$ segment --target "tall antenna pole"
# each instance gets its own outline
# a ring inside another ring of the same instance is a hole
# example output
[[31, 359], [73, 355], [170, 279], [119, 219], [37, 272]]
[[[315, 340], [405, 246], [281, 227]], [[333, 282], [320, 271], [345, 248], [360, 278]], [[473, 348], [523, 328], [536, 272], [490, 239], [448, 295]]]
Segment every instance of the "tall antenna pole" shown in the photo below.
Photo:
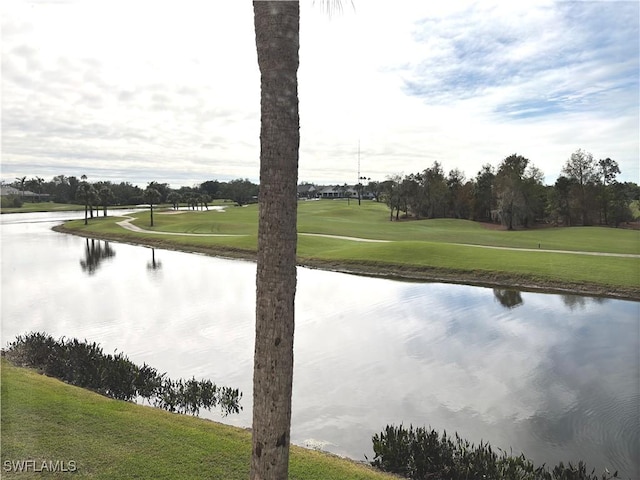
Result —
[[358, 194], [358, 205], [362, 204], [361, 203], [361, 192], [362, 186], [361, 188], [360, 161], [360, 138], [358, 141], [358, 170], [356, 187]]
[[357, 176], [357, 180], [356, 184], [360, 182], [360, 138], [358, 141], [358, 163]]

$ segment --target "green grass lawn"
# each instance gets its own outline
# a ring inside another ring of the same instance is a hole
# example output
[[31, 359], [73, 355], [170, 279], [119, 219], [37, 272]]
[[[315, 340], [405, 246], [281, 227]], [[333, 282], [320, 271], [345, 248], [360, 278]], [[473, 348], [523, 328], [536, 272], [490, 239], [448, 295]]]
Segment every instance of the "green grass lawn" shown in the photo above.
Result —
[[[162, 410], [111, 399], [39, 374], [32, 370], [15, 367], [2, 358], [1, 387], [1, 458], [2, 478], [65, 478], [70, 474], [11, 473], [4, 470], [5, 461], [35, 460], [39, 466], [44, 461], [73, 461], [77, 470], [73, 478], [111, 479], [124, 478], [155, 479], [246, 479], [249, 475], [251, 444], [250, 433], [242, 429], [184, 415], [174, 414]], [[394, 478], [359, 464], [315, 451], [292, 446], [289, 478], [302, 480], [361, 479], [385, 479]]]
[[84, 205], [48, 202], [24, 202], [22, 207], [10, 207], [1, 209], [1, 213], [25, 213], [38, 212], [61, 211], [69, 211], [84, 210]]
[[636, 221], [640, 220], [640, 200], [635, 200], [631, 203], [630, 207], [632, 214], [633, 219]]
[[[461, 282], [476, 280], [510, 284], [575, 288], [578, 284], [590, 285], [595, 293], [626, 291], [627, 296], [640, 297], [640, 258], [628, 258], [529, 251], [523, 249], [608, 253], [640, 255], [640, 231], [600, 227], [545, 228], [511, 231], [493, 228], [469, 220], [441, 219], [390, 221], [386, 205], [369, 201], [361, 203], [331, 200], [299, 202], [298, 233], [355, 237], [386, 240], [390, 243], [366, 243], [334, 238], [299, 235], [298, 253], [300, 263], [339, 269], [343, 266], [360, 266], [370, 273], [393, 271], [393, 275], [413, 277], [405, 273], [411, 270], [430, 271], [433, 277], [453, 281], [460, 277]], [[93, 219], [87, 227], [80, 221], [68, 222], [65, 227], [78, 233], [152, 244], [162, 247], [176, 248], [220, 254], [240, 254], [251, 256], [257, 248], [257, 204], [244, 207], [229, 206], [225, 211], [200, 211], [171, 214], [159, 209], [154, 212], [154, 227], [150, 227], [149, 212], [135, 213], [134, 225], [150, 231], [196, 234], [204, 236], [164, 236], [151, 233], [137, 233], [126, 231], [116, 224], [117, 218]], [[476, 246], [506, 247], [523, 250], [503, 250], [480, 248]], [[240, 237], [205, 236], [212, 234], [234, 234]]]

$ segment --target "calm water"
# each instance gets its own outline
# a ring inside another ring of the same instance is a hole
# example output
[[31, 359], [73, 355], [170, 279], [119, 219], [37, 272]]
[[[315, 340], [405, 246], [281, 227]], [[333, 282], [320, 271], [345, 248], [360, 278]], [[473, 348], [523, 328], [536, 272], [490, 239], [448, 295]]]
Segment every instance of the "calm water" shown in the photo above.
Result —
[[[617, 469], [627, 477], [640, 478], [640, 302], [491, 290], [486, 288], [374, 279], [300, 268], [298, 286], [292, 440], [358, 459], [371, 458], [371, 436], [389, 423], [423, 425], [458, 433], [476, 443], [483, 439], [494, 446], [521, 451], [538, 463], [584, 459], [591, 467]], [[2, 345], [22, 333], [35, 330], [100, 342], [105, 351], [122, 350], [136, 363], [146, 362], [173, 377], [204, 377], [243, 390], [243, 413], [221, 420], [239, 426], [250, 426], [255, 282], [255, 264], [90, 240], [52, 232], [50, 228], [63, 219], [82, 214], [3, 214], [2, 219]], [[221, 416], [214, 412], [206, 415], [219, 421]]]

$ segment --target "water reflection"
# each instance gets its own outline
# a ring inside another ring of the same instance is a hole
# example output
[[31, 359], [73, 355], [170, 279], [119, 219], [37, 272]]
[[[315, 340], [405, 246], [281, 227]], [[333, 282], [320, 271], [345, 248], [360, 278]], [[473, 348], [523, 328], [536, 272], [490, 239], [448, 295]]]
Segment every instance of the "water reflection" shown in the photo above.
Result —
[[155, 248], [151, 248], [152, 257], [151, 261], [147, 263], [147, 268], [151, 273], [156, 274], [158, 270], [162, 268], [162, 262], [158, 260], [156, 260], [155, 252]]
[[515, 308], [523, 304], [522, 296], [520, 291], [515, 290], [511, 289], [493, 289], [494, 296], [499, 302], [503, 306], [509, 309]]
[[86, 238], [84, 253], [86, 258], [80, 260], [80, 264], [83, 271], [90, 275], [94, 274], [104, 260], [114, 257], [115, 253], [114, 249], [110, 246], [109, 242]]
[[577, 295], [567, 294], [562, 294], [561, 297], [565, 306], [567, 306], [570, 310], [581, 309], [585, 308], [589, 302], [599, 303], [601, 304], [607, 301], [608, 299], [600, 297], [586, 297]]

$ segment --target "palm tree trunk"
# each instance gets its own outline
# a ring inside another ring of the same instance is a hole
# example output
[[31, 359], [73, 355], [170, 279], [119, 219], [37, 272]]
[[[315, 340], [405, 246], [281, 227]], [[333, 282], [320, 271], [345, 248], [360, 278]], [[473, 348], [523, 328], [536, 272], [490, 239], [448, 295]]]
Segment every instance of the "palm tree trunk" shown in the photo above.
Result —
[[296, 232], [299, 131], [297, 80], [299, 37], [299, 1], [253, 1], [256, 41], [261, 78], [261, 108], [259, 222], [257, 263], [256, 330], [254, 361], [253, 400], [253, 429], [251, 479], [286, 479], [288, 475], [293, 367], [294, 305], [296, 285]]

